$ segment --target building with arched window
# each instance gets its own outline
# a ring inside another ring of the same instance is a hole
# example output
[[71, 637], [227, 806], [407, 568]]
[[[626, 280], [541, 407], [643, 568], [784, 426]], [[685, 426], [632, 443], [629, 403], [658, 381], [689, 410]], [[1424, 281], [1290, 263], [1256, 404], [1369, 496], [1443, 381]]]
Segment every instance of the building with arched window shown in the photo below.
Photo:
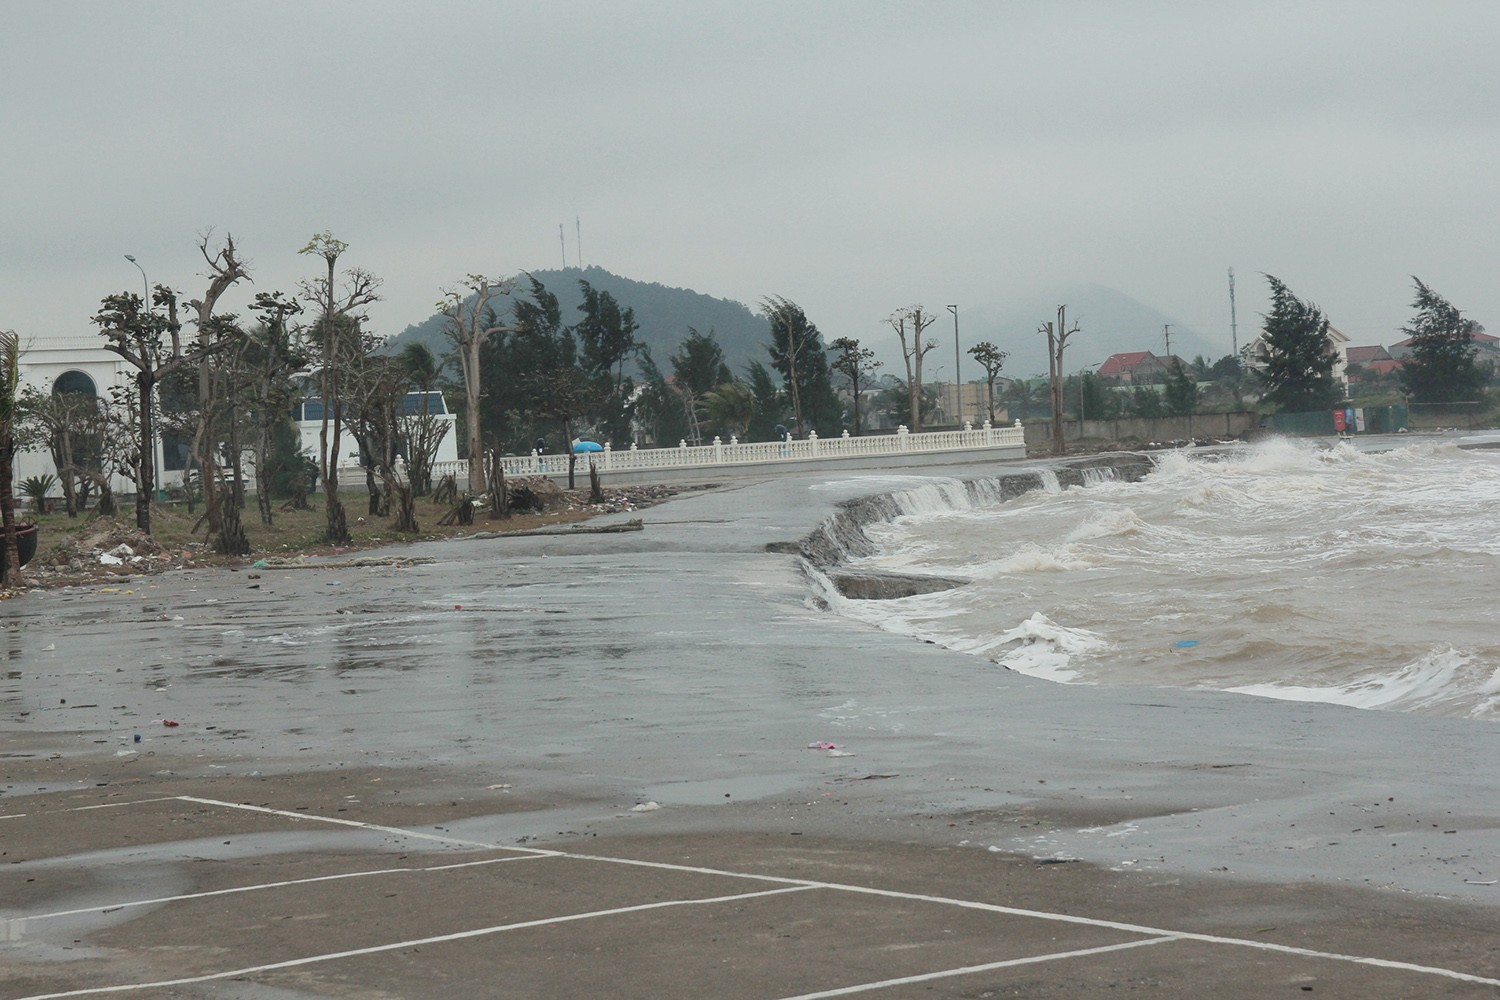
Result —
[[[46, 346], [22, 344], [18, 376], [21, 389], [29, 387], [48, 395], [75, 394], [107, 401], [114, 387], [128, 383], [136, 370], [116, 354], [105, 349], [102, 338], [87, 337], [49, 338]], [[403, 401], [402, 414], [430, 413], [448, 427], [435, 460], [442, 462], [457, 461], [456, 418], [448, 409], [440, 392], [409, 392]], [[188, 440], [159, 431], [154, 449], [159, 490], [181, 486], [190, 446]], [[295, 405], [290, 415], [300, 435], [303, 452], [317, 454], [322, 420], [322, 401], [312, 397]], [[57, 466], [49, 447], [42, 445], [16, 453], [13, 473], [17, 483], [34, 476], [57, 475]], [[358, 444], [346, 430], [339, 465], [345, 468], [360, 463]], [[135, 492], [135, 483], [117, 474], [111, 475], [111, 490], [121, 495]]]
[[[102, 340], [96, 336], [48, 338], [45, 346], [22, 344], [18, 368], [18, 380], [21, 390], [29, 387], [48, 395], [71, 394], [106, 400], [112, 387], [123, 382], [132, 369], [118, 356], [104, 349]], [[34, 476], [55, 475], [57, 471], [50, 449], [42, 446], [17, 452], [14, 463], [16, 483]], [[110, 487], [118, 493], [134, 492], [134, 486], [128, 479], [114, 475]], [[158, 442], [157, 461], [160, 469], [161, 451]]]

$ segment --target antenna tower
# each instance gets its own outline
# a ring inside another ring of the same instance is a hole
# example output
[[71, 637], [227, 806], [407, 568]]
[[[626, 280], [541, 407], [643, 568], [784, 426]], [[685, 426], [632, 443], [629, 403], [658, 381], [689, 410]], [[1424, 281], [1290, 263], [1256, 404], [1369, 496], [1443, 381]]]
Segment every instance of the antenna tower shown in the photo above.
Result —
[[1166, 355], [1169, 359], [1172, 357], [1170, 333], [1170, 324], [1164, 324], [1163, 328], [1165, 340]]
[[564, 230], [563, 224], [559, 223], [559, 233], [562, 255], [563, 269], [567, 269], [566, 252]]
[[1231, 331], [1233, 356], [1237, 365], [1239, 354], [1237, 340], [1237, 330], [1235, 296], [1235, 282], [1234, 271], [1231, 266], [1228, 270], [1228, 283], [1231, 314]]
[[579, 269], [582, 270], [584, 266], [581, 249], [581, 221], [579, 217], [575, 215], [575, 223], [576, 235], [575, 248]]

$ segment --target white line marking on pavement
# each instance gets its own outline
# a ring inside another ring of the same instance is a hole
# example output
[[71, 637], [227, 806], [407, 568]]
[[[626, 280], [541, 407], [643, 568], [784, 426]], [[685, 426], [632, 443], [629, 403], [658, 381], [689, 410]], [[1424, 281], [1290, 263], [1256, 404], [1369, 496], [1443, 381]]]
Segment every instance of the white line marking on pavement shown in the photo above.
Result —
[[[1478, 976], [1443, 968], [1369, 957], [1325, 952], [1265, 942], [1201, 934], [1073, 915], [1033, 910], [952, 898], [853, 885], [607, 856], [479, 844], [488, 849], [505, 849], [569, 859], [601, 862], [767, 882], [796, 887], [819, 888], [967, 908], [1023, 917], [1123, 931], [1152, 938], [1166, 937], [1380, 967], [1437, 976], [1486, 985], [1500, 986], [1500, 979]], [[358, 827], [458, 844], [467, 844], [471, 842], [362, 823], [354, 821], [183, 796], [183, 800]]]
[[1027, 909], [960, 899], [864, 886], [799, 879], [614, 857], [558, 852], [560, 857], [766, 881], [945, 905], [1036, 919], [1109, 929], [1155, 937], [1167, 937], [1213, 944], [1234, 946], [1322, 959], [1340, 961], [1440, 976], [1479, 984], [1500, 986], [1500, 979], [1478, 976], [1443, 968], [1369, 957], [1319, 951], [1272, 943], [1174, 930], [1060, 913]]
[[28, 922], [75, 915], [99, 913], [129, 908], [317, 883], [396, 874], [424, 874], [503, 863], [537, 860], [547, 856], [538, 854], [513, 856], [425, 867], [400, 867], [359, 871], [257, 884], [169, 896], [127, 901], [14, 918]]
[[782, 1000], [822, 1000], [826, 998], [843, 996], [902, 985], [912, 984], [1006, 968], [1089, 956], [1165, 943], [1180, 940], [1176, 935], [1159, 937], [1084, 949], [1025, 957], [862, 984], [788, 997]]
[[353, 820], [245, 804], [188, 796], [177, 796], [177, 800], [291, 818], [346, 826], [359, 829], [474, 848], [515, 851], [524, 854], [543, 856], [559, 856], [562, 852], [504, 845], [461, 839]]
[[25, 818], [29, 816], [41, 816], [73, 812], [125, 807], [158, 802], [178, 801], [181, 796], [164, 796], [152, 798], [63, 808], [40, 813], [25, 813], [0, 815], [0, 820]]
[[564, 915], [494, 926], [299, 958], [256, 966], [158, 982], [119, 984], [23, 997], [16, 1000], [58, 1000], [62, 998], [120, 992], [160, 989], [255, 975], [284, 969], [429, 945], [453, 942], [517, 930], [673, 907], [713, 904], [806, 891], [811, 887], [795, 886], [717, 897], [663, 901]]

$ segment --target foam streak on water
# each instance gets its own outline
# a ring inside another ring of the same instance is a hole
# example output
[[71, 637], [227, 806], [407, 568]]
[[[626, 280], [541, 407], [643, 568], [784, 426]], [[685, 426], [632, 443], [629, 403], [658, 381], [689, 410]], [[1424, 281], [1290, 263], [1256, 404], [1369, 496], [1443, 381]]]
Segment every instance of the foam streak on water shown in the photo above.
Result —
[[988, 658], [1004, 666], [1060, 681], [1203, 687], [1372, 708], [1500, 719], [1500, 539], [1493, 513], [1500, 508], [1500, 453], [1421, 444], [1379, 454], [1276, 440], [1219, 454], [1168, 453], [1153, 474], [1140, 483], [1096, 482], [1085, 488], [1038, 490], [1006, 503], [977, 501], [956, 484], [925, 486], [900, 498], [905, 516], [866, 529], [881, 553], [862, 561], [868, 568], [967, 577], [971, 586], [894, 601], [834, 601], [840, 612]]

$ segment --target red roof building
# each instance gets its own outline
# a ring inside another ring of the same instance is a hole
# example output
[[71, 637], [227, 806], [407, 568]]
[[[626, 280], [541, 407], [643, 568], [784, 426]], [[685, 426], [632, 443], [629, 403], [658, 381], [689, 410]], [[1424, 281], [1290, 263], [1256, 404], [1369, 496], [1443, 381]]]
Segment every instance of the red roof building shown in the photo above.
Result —
[[1098, 369], [1097, 375], [1103, 378], [1108, 378], [1127, 383], [1134, 381], [1138, 369], [1154, 370], [1155, 355], [1148, 351], [1119, 353], [1110, 356]]

